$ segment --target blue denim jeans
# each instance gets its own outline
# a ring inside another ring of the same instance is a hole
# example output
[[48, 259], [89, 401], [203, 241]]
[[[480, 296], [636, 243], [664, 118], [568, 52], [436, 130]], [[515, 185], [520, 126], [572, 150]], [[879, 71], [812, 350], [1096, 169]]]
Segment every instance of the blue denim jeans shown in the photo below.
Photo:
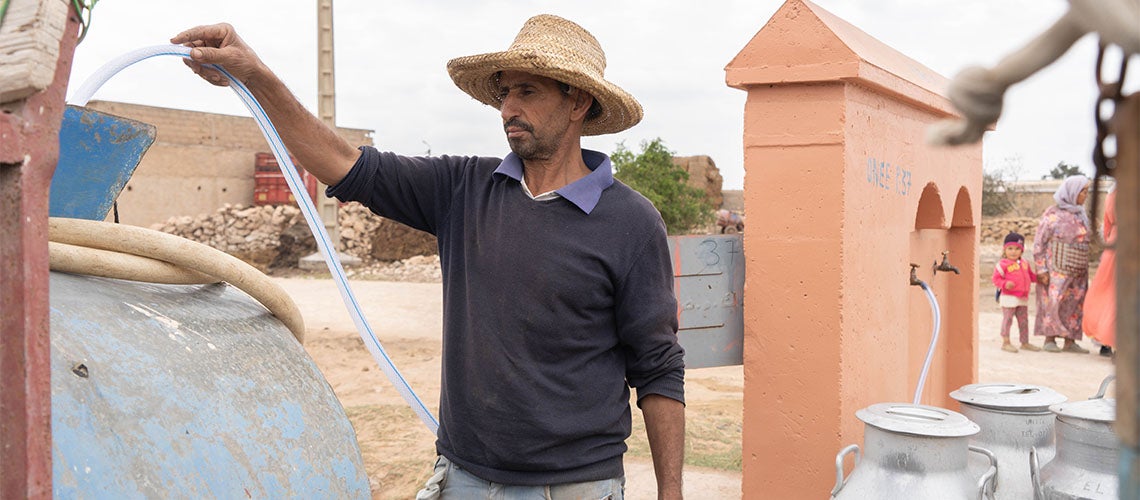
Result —
[[502, 500], [623, 500], [624, 477], [597, 481], [541, 486], [506, 485], [487, 481], [473, 475], [454, 464], [444, 457], [439, 455], [434, 467], [433, 475], [417, 495], [416, 500], [456, 500], [479, 499]]

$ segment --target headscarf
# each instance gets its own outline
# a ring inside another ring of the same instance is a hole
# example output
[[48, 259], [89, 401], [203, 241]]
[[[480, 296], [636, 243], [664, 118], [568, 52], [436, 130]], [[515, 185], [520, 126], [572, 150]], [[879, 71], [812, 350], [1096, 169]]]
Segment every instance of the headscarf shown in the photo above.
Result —
[[1089, 185], [1089, 179], [1082, 175], [1074, 175], [1065, 179], [1054, 194], [1054, 199], [1057, 206], [1061, 209], [1078, 215], [1084, 223], [1085, 227], [1091, 229], [1090, 222], [1085, 207], [1081, 204], [1077, 204], [1077, 200], [1079, 193]]

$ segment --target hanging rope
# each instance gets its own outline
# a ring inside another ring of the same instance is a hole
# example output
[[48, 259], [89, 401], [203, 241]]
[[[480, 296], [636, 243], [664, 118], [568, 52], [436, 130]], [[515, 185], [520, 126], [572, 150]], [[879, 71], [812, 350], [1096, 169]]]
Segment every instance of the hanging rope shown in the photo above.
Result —
[[1140, 2], [1133, 0], [1104, 0], [1095, 2], [1069, 2], [1069, 10], [1051, 26], [1021, 48], [1006, 56], [991, 68], [974, 66], [963, 69], [950, 83], [947, 89], [947, 97], [963, 117], [959, 119], [944, 120], [930, 126], [927, 132], [927, 142], [936, 145], [955, 145], [979, 142], [986, 130], [997, 122], [1001, 114], [1004, 95], [1009, 87], [1027, 78], [1052, 63], [1061, 56], [1079, 39], [1091, 32], [1097, 33], [1104, 44], [1116, 45], [1123, 49], [1125, 60], [1131, 55], [1140, 53], [1140, 31], [1135, 20], [1140, 18]]
[[[79, 18], [81, 28], [77, 43], [81, 43], [86, 36], [91, 20], [93, 8], [97, 4], [99, 0], [72, 0], [72, 5]], [[9, 0], [4, 0], [5, 6]], [[2, 20], [2, 14], [0, 14], [0, 20]]]
[[3, 25], [3, 21], [6, 14], [9, 6], [10, 0], [0, 0], [0, 27], [4, 26]]

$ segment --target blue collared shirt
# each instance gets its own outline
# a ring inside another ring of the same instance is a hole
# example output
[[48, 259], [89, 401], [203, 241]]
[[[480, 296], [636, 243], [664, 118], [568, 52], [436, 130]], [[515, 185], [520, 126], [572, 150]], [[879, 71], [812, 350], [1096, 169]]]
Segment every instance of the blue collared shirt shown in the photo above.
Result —
[[[582, 154], [583, 160], [591, 172], [581, 179], [553, 191], [571, 202], [586, 214], [590, 213], [596, 206], [604, 190], [613, 184], [612, 165], [610, 158], [605, 153], [583, 149]], [[503, 175], [523, 183], [523, 164], [521, 159], [513, 152], [507, 155], [493, 173]]]

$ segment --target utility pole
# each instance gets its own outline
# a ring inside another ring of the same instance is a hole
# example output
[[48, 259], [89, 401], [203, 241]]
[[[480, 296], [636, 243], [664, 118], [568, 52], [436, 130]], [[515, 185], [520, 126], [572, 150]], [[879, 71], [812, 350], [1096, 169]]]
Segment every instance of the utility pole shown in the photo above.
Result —
[[[318, 52], [318, 118], [336, 131], [335, 106], [335, 82], [333, 26], [333, 0], [317, 0]], [[318, 181], [316, 198], [314, 202], [331, 241], [333, 251], [337, 251], [343, 266], [360, 265], [360, 259], [340, 252], [340, 241], [338, 225], [338, 201], [325, 195], [326, 185]], [[304, 269], [319, 269], [326, 266], [319, 252], [300, 259], [299, 266]]]

